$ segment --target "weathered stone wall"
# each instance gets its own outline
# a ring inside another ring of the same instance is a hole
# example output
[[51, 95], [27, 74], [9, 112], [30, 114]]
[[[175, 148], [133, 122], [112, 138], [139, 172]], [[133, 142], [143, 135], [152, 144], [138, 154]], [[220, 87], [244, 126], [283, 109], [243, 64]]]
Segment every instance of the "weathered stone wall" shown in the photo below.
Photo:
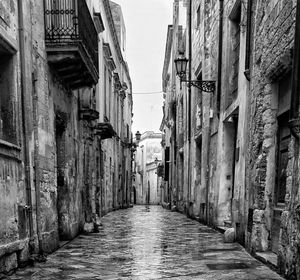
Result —
[[[0, 148], [0, 211], [1, 215], [0, 222], [0, 273], [7, 272], [17, 267], [19, 263], [26, 261], [29, 255], [29, 226], [28, 219], [29, 215], [25, 179], [25, 168], [21, 116], [20, 66], [19, 48], [18, 15], [18, 6], [17, 1], [5, 1], [0, 2], [0, 47], [2, 60], [0, 68], [1, 74], [0, 88], [1, 102], [1, 125]], [[28, 102], [28, 111], [30, 114], [30, 102]], [[32, 143], [32, 138], [28, 138], [28, 142]], [[26, 27], [24, 34], [29, 30]], [[11, 132], [7, 131], [8, 127]]]
[[115, 156], [113, 144], [112, 140], [104, 140], [102, 146], [104, 153], [103, 164], [104, 162], [104, 176], [103, 183], [105, 202], [104, 209], [104, 213], [107, 213], [113, 209], [113, 202], [116, 203], [117, 197], [117, 187], [119, 183], [119, 174], [115, 174], [116, 167], [114, 162]]
[[287, 73], [291, 70], [290, 57], [289, 58], [290, 51], [293, 45], [293, 24], [295, 16], [295, 11], [293, 1], [271, 1], [258, 3], [256, 7], [253, 60], [251, 87], [251, 116], [253, 120], [251, 127], [250, 163], [251, 172], [254, 176], [250, 180], [250, 184], [253, 194], [253, 202], [252, 206], [254, 210], [252, 237], [252, 248], [255, 250], [266, 250], [271, 247], [268, 243], [268, 238], [271, 228], [271, 211], [274, 204], [273, 198], [275, 179], [275, 169], [273, 165], [276, 160], [275, 156], [276, 150], [277, 116], [277, 100], [276, 83]]
[[[270, 250], [272, 239], [272, 220], [275, 203], [275, 197], [274, 192], [276, 176], [276, 146], [277, 140], [278, 90], [277, 86], [292, 69], [291, 52], [293, 45], [296, 1], [274, 1], [264, 2], [260, 1], [256, 3], [254, 22], [254, 34], [253, 63], [251, 71], [251, 116], [253, 120], [250, 126], [250, 134], [251, 140], [249, 150], [249, 169], [248, 184], [250, 189], [249, 200], [250, 207], [254, 209], [252, 229], [249, 246], [253, 250], [263, 251]], [[298, 147], [292, 138], [289, 148], [289, 161], [287, 169], [285, 208], [281, 216], [281, 225], [278, 255], [278, 263], [280, 270], [292, 279], [299, 279], [299, 240], [296, 236], [299, 232], [297, 210], [299, 203], [298, 192], [295, 187], [298, 183], [297, 166], [298, 155], [297, 151]]]
[[[83, 228], [84, 222], [91, 222], [94, 213], [95, 173], [96, 165], [94, 149], [95, 145], [94, 137], [90, 138], [92, 132], [88, 123], [79, 120], [79, 93], [68, 91], [55, 72], [48, 65], [44, 39], [44, 17], [43, 2], [21, 1], [24, 14], [17, 14], [18, 10], [17, 1], [2, 1], [0, 5], [0, 41], [5, 43], [4, 49], [0, 48], [1, 52], [6, 50], [13, 55], [13, 70], [10, 77], [14, 80], [11, 94], [14, 101], [14, 111], [11, 119], [15, 124], [18, 132], [13, 144], [0, 141], [1, 148], [0, 152], [5, 154], [4, 159], [0, 155], [1, 167], [0, 208], [1, 213], [0, 242], [0, 272], [7, 272], [17, 267], [19, 263], [26, 261], [34, 253], [50, 252], [57, 248], [60, 240], [74, 238]], [[23, 103], [20, 93], [24, 94], [24, 106], [25, 117], [21, 115]], [[18, 19], [22, 19], [24, 23], [24, 29], [18, 26]], [[24, 31], [24, 40], [18, 36], [18, 30]], [[17, 40], [24, 43], [24, 49], [20, 50]], [[21, 75], [24, 75], [24, 84], [20, 87]], [[23, 121], [27, 129], [25, 136], [22, 125]], [[23, 69], [20, 63], [19, 58], [23, 61]], [[25, 152], [25, 142], [27, 147], [27, 156]], [[23, 161], [26, 155], [29, 160]]]
[[[102, 147], [105, 151], [104, 158], [101, 153], [101, 139], [93, 134], [95, 121], [83, 119], [81, 114], [82, 96], [95, 90], [89, 88], [71, 91], [58, 74], [48, 63], [44, 37], [44, 1], [35, 2], [31, 0], [21, 1], [5, 0], [0, 2], [0, 55], [8, 59], [1, 60], [0, 71], [4, 71], [0, 85], [1, 104], [0, 137], [0, 264], [0, 273], [10, 271], [37, 253], [51, 252], [59, 246], [59, 241], [72, 239], [83, 230], [91, 231], [100, 216], [113, 209], [113, 189], [116, 206], [128, 205], [130, 200], [131, 154], [128, 146], [125, 152], [119, 139], [108, 140]], [[131, 128], [132, 96], [128, 94], [124, 113], [111, 117], [123, 142], [127, 124]], [[128, 91], [131, 93], [131, 83], [126, 63], [121, 60], [118, 64], [119, 75], [124, 70]], [[100, 98], [96, 96], [87, 107], [95, 110], [95, 100], [98, 100], [98, 110]], [[117, 108], [112, 104], [111, 116], [122, 107]], [[88, 1], [89, 8], [93, 12], [93, 1]], [[117, 60], [118, 53], [114, 48], [114, 59]], [[114, 23], [106, 21], [107, 28]], [[24, 27], [19, 26], [19, 22], [24, 23]], [[112, 158], [111, 162], [107, 162], [106, 158]], [[18, 3], [22, 5], [20, 10]]]
[[[182, 199], [178, 198], [180, 182], [180, 166], [175, 166], [174, 159], [178, 160], [181, 156], [171, 157], [170, 185], [178, 204], [178, 210], [182, 211], [184, 206], [187, 214], [205, 221], [207, 208], [209, 223], [215, 226], [230, 226], [234, 228], [237, 240], [251, 251], [277, 251], [279, 269], [293, 279], [299, 279], [299, 200], [299, 143], [292, 136], [289, 144], [288, 163], [286, 173], [286, 186], [285, 203], [277, 204], [275, 191], [276, 181], [278, 130], [278, 117], [289, 108], [290, 89], [287, 84], [291, 76], [293, 40], [294, 36], [296, 1], [290, 0], [252, 1], [250, 50], [247, 50], [247, 1], [226, 0], [224, 4], [224, 10], [222, 30], [223, 37], [221, 59], [221, 80], [217, 81], [221, 86], [211, 99], [202, 93], [202, 101], [197, 96], [197, 90], [192, 89], [192, 96], [187, 96], [185, 85], [180, 89], [177, 85], [172, 66], [164, 79], [169, 91], [165, 101], [165, 126], [166, 144], [174, 152], [174, 139], [182, 138], [184, 143], [181, 151], [183, 155], [183, 166], [190, 166], [184, 169]], [[192, 22], [192, 75], [192, 79], [218, 80], [219, 5], [220, 1], [193, 1]], [[178, 26], [179, 8], [178, 1], [174, 1], [174, 31], [172, 51], [177, 56], [179, 31]], [[273, 243], [279, 233], [274, 233], [275, 211], [283, 211], [279, 218], [280, 226], [279, 249]], [[191, 145], [188, 140], [188, 120], [189, 108], [192, 114], [192, 124]], [[243, 74], [248, 66], [245, 61], [250, 54], [250, 77]], [[202, 139], [202, 152], [200, 156], [196, 140]], [[176, 104], [176, 120], [172, 119], [172, 104]], [[219, 112], [216, 98], [218, 92], [221, 97]], [[238, 58], [238, 67], [234, 70], [233, 59]], [[188, 105], [188, 98], [192, 98], [192, 109]], [[188, 46], [188, 31], [186, 31], [186, 46]], [[202, 102], [201, 121], [199, 106]], [[174, 135], [174, 120], [177, 133]], [[182, 106], [180, 95], [183, 91]], [[235, 37], [235, 31], [239, 33], [239, 37]], [[236, 82], [236, 92], [232, 91]], [[188, 57], [187, 47], [184, 55]], [[239, 43], [237, 52], [234, 47]], [[198, 9], [201, 15], [197, 18]], [[174, 91], [179, 95], [174, 97]], [[175, 168], [177, 175], [171, 169]]]
[[[36, 193], [35, 210], [36, 226], [40, 247], [43, 251], [50, 252], [57, 248], [59, 239], [70, 239], [75, 237], [83, 227], [84, 217], [82, 202], [82, 187], [89, 176], [84, 171], [85, 166], [78, 158], [92, 155], [85, 149], [80, 155], [79, 148], [81, 140], [85, 138], [84, 133], [79, 133], [80, 128], [78, 107], [78, 93], [69, 92], [57, 77], [55, 72], [48, 67], [44, 42], [44, 26], [43, 7], [42, 2], [35, 4], [28, 14], [31, 14], [32, 25], [31, 36], [34, 43], [31, 51], [32, 61], [28, 60], [28, 64], [32, 66], [33, 80], [32, 79], [33, 121], [35, 142], [34, 149], [34, 178]], [[87, 162], [94, 163], [91, 157]]]

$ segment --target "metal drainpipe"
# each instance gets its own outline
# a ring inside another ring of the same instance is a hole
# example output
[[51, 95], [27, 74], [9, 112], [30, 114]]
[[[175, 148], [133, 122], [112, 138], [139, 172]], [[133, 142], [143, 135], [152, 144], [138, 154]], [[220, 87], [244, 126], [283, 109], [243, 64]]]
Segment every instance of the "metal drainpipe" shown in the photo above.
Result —
[[40, 198], [41, 198], [40, 189], [40, 174], [39, 153], [38, 131], [38, 114], [37, 109], [38, 97], [36, 88], [37, 76], [36, 78], [36, 73], [35, 71], [32, 75], [33, 97], [32, 95], [33, 103], [33, 114], [34, 136], [34, 165], [35, 173], [34, 177], [35, 185], [36, 207], [36, 223], [37, 233], [39, 245], [39, 252], [38, 252], [41, 256], [43, 253], [42, 242], [41, 231], [41, 227], [40, 223], [41, 219]]
[[[192, 14], [192, 0], [190, 0], [189, 5], [188, 21], [189, 25], [189, 65], [188, 78], [190, 82], [192, 79]], [[189, 144], [191, 141], [191, 93], [192, 95], [191, 89], [191, 85], [189, 82], [188, 87], [188, 92], [189, 102], [188, 106], [189, 112], [188, 119], [189, 117], [188, 128], [188, 136]]]
[[[188, 83], [188, 145], [189, 149], [188, 156], [189, 160], [188, 161], [188, 190], [187, 213], [189, 214], [190, 205], [191, 187], [191, 163], [190, 165], [191, 157], [191, 96], [192, 92], [191, 89], [191, 85], [192, 84]], [[189, 43], [189, 63], [188, 80], [191, 81], [192, 75], [192, 0], [189, 1], [188, 17], [189, 33], [188, 31], [189, 37], [188, 39]]]
[[[209, 175], [210, 155], [210, 151], [211, 135], [210, 137], [211, 131], [211, 124], [210, 115], [209, 117], [208, 133], [207, 142], [207, 151], [206, 149], [207, 157], [206, 168], [205, 177], [205, 181], [206, 195], [205, 200], [206, 198], [206, 214], [205, 212], [206, 218], [206, 222], [208, 226], [209, 224]], [[212, 95], [210, 94], [210, 101], [209, 108], [211, 105]]]
[[297, 0], [297, 5], [295, 30], [294, 43], [293, 62], [292, 85], [291, 99], [290, 110], [290, 120], [291, 132], [296, 139], [299, 140], [299, 135], [300, 137], [299, 130], [300, 121], [299, 118], [299, 98], [300, 86], [299, 82], [300, 68], [300, 0]]
[[247, 80], [250, 81], [250, 60], [251, 42], [251, 31], [252, 17], [251, 19], [252, 13], [252, 0], [248, 0], [247, 5], [247, 25], [246, 44], [246, 52], [245, 65], [245, 69], [244, 74]]
[[[224, 2], [223, 0], [219, 0], [219, 32], [218, 53], [218, 68], [217, 89], [217, 111], [218, 115], [220, 113], [221, 101], [221, 90], [222, 68], [222, 59], [223, 41], [223, 20]], [[209, 172], [210, 150], [210, 140], [211, 126], [211, 122], [209, 119], [209, 128], [208, 132], [209, 134], [208, 138], [207, 159], [207, 165], [205, 181], [206, 181], [206, 214], [205, 212], [206, 218], [206, 223], [209, 224]]]
[[29, 254], [32, 255], [34, 250], [34, 237], [33, 222], [32, 205], [31, 182], [30, 154], [29, 150], [28, 135], [29, 135], [28, 130], [28, 125], [30, 121], [28, 117], [27, 104], [26, 96], [28, 96], [26, 90], [26, 70], [25, 51], [24, 46], [25, 48], [24, 24], [23, 15], [23, 6], [22, 0], [18, 0], [18, 13], [19, 35], [19, 42], [20, 62], [21, 74], [20, 72], [21, 78], [21, 93], [22, 111], [21, 109], [22, 115], [22, 123], [23, 135], [22, 139], [24, 150], [25, 177], [26, 192], [27, 200], [27, 207], [29, 215], [29, 239], [30, 237], [29, 246]]
[[218, 69], [217, 88], [217, 110], [218, 114], [220, 114], [221, 104], [221, 91], [222, 67], [222, 62], [223, 40], [223, 20], [224, 6], [224, 2], [223, 0], [219, 0], [219, 35], [218, 50], [219, 48], [218, 55]]
[[[219, 28], [218, 57], [218, 68], [217, 89], [217, 111], [218, 115], [220, 113], [221, 97], [221, 89], [222, 69], [222, 59], [223, 41], [222, 43], [223, 37], [223, 20], [224, 2], [223, 0], [219, 0]], [[207, 165], [205, 181], [206, 185], [206, 220], [207, 226], [209, 223], [209, 174], [210, 152], [210, 141], [211, 125], [211, 121], [209, 120], [208, 140], [207, 157]]]

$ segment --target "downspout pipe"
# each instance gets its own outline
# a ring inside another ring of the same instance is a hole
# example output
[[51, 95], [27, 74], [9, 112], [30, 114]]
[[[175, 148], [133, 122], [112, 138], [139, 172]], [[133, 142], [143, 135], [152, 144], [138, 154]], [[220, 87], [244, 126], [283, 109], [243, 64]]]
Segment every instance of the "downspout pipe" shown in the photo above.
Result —
[[[189, 150], [188, 155], [189, 160], [188, 161], [189, 164], [188, 169], [188, 189], [187, 208], [187, 214], [190, 215], [191, 192], [191, 168], [190, 164], [191, 160], [191, 100], [192, 94], [191, 85], [192, 84], [188, 83], [188, 133], [188, 146]], [[188, 37], [189, 57], [188, 81], [189, 80], [190, 82], [192, 78], [192, 0], [189, 1], [188, 16]]]
[[[220, 114], [221, 104], [221, 96], [222, 74], [222, 63], [223, 41], [223, 20], [224, 6], [224, 2], [223, 0], [219, 0], [219, 19], [218, 50], [218, 70], [217, 76], [218, 74], [217, 81], [217, 96], [216, 94], [217, 102], [217, 112], [218, 116]], [[210, 152], [209, 154], [210, 146], [210, 141], [211, 125], [211, 121], [209, 122], [208, 139], [207, 161], [207, 168], [205, 173], [206, 195], [206, 213], [205, 211], [207, 225], [211, 224], [210, 223], [209, 218], [209, 170]]]
[[300, 72], [300, 0], [297, 0], [296, 17], [295, 29], [294, 44], [293, 61], [292, 84], [291, 100], [290, 107], [290, 120], [289, 122], [292, 135], [299, 141], [300, 135], [300, 126], [299, 109], [299, 105], [300, 82], [299, 78]]
[[[188, 17], [189, 31], [189, 37], [188, 35], [189, 44], [188, 42], [189, 48], [189, 63], [188, 80], [191, 81], [192, 79], [192, 0], [190, 0], [189, 3]], [[192, 92], [191, 89], [191, 85], [192, 84], [188, 83], [188, 107], [189, 111], [188, 120], [188, 138], [189, 144], [191, 141], [191, 96]]]
[[[210, 158], [211, 132], [211, 121], [209, 116], [209, 121], [207, 133], [207, 138], [206, 136], [207, 141], [206, 158], [206, 163], [205, 178], [205, 182], [206, 198], [205, 196], [206, 206], [205, 212], [206, 218], [206, 224], [208, 225], [210, 224], [209, 213], [209, 175], [210, 167], [209, 169], [210, 163]], [[209, 108], [211, 105], [211, 103], [213, 98], [210, 92], [209, 94], [210, 98]]]
[[41, 206], [40, 208], [41, 203], [40, 176], [39, 152], [38, 131], [38, 108], [37, 106], [38, 102], [38, 98], [36, 86], [37, 80], [37, 74], [35, 70], [32, 74], [32, 80], [33, 94], [32, 98], [33, 106], [33, 114], [34, 136], [34, 169], [35, 173], [34, 174], [35, 188], [36, 210], [36, 228], [38, 239], [38, 247], [39, 249], [38, 254], [43, 257], [43, 251], [42, 244], [43, 242], [41, 234]]
[[223, 22], [224, 4], [224, 0], [219, 0], [219, 31], [218, 50], [218, 68], [217, 87], [217, 113], [220, 114], [221, 104], [221, 95], [222, 75], [222, 62], [223, 42]]
[[41, 192], [40, 185], [41, 181], [40, 176], [39, 151], [38, 132], [38, 110], [37, 106], [38, 102], [38, 97], [36, 88], [37, 78], [37, 74], [35, 70], [32, 74], [32, 89], [33, 95], [32, 93], [33, 115], [33, 120], [34, 142], [34, 177], [35, 189], [36, 211], [36, 232], [38, 237], [39, 245], [39, 255], [43, 255], [43, 250], [42, 246], [43, 242], [41, 234]]
[[21, 104], [22, 124], [22, 128], [23, 132], [22, 139], [24, 151], [25, 178], [26, 194], [27, 205], [26, 206], [29, 216], [28, 215], [29, 225], [29, 253], [31, 256], [34, 252], [34, 231], [33, 226], [32, 199], [31, 180], [30, 155], [28, 139], [29, 139], [29, 125], [30, 121], [28, 112], [27, 108], [31, 107], [29, 106], [29, 100], [27, 100], [28, 93], [26, 89], [26, 73], [25, 46], [24, 23], [23, 14], [24, 16], [23, 7], [23, 0], [18, 0], [18, 14], [19, 36], [19, 46], [20, 60], [20, 64], [21, 72], [20, 70], [21, 82]]
[[252, 19], [252, 1], [254, 0], [248, 0], [247, 5], [247, 25], [246, 44], [246, 50], [245, 65], [245, 69], [244, 74], [247, 80], [250, 81], [250, 60], [251, 42], [251, 35], [252, 29], [251, 31]]

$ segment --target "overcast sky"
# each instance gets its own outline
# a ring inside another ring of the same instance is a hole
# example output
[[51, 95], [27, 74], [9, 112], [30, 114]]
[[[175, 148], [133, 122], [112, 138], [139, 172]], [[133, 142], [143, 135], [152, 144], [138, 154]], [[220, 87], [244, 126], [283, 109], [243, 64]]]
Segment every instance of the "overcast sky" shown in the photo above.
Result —
[[[133, 93], [138, 93], [162, 92], [162, 73], [167, 32], [167, 26], [172, 23], [172, 14], [173, 0], [113, 0], [113, 2], [120, 4], [122, 8], [126, 29], [126, 35], [127, 39], [126, 48], [126, 59], [128, 63], [133, 86]], [[133, 100], [134, 104], [133, 111], [134, 115], [133, 120], [133, 126], [132, 130], [134, 134], [138, 129], [141, 133], [151, 130], [159, 133], [159, 128], [162, 118], [162, 109], [163, 99], [161, 93], [154, 94], [133, 94]]]

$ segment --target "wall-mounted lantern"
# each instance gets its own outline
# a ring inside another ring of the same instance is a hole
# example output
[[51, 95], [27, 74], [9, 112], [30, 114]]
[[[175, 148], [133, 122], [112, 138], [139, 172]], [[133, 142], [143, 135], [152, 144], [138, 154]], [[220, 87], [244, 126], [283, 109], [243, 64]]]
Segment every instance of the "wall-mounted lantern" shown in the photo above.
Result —
[[193, 86], [198, 88], [202, 91], [209, 92], [214, 92], [215, 90], [215, 86], [216, 82], [214, 81], [194, 80], [190, 80], [186, 79], [186, 77], [187, 65], [189, 60], [185, 57], [184, 57], [183, 53], [180, 53], [180, 56], [174, 60], [177, 77], [178, 75], [180, 79], [181, 84], [182, 82], [186, 82], [190, 88], [190, 86]]
[[140, 141], [141, 137], [141, 134], [138, 130], [135, 135], [136, 137], [136, 141]]

